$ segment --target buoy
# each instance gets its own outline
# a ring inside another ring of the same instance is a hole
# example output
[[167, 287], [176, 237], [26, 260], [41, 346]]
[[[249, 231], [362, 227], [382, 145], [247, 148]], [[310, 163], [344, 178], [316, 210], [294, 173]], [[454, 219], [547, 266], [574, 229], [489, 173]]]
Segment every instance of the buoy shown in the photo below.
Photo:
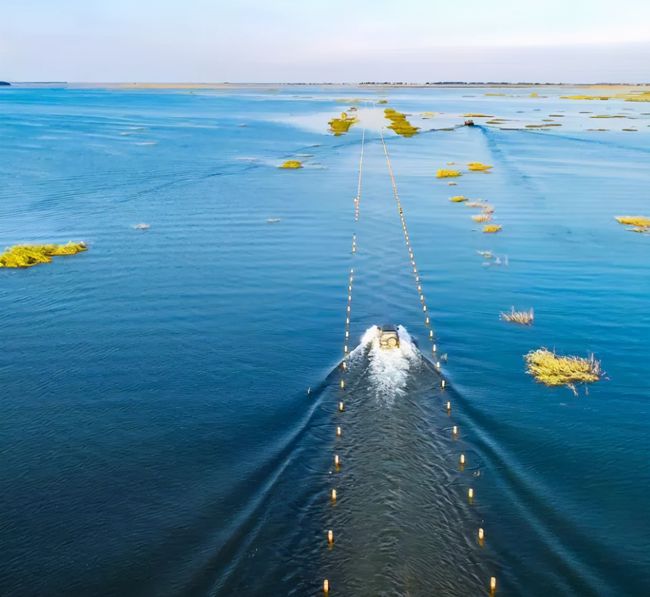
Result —
[[457, 426], [453, 426], [452, 429], [452, 434], [455, 436], [459, 435], [458, 434], [458, 428]]
[[308, 395], [312, 394], [311, 393], [311, 387], [308, 387], [307, 394]]
[[[433, 347], [433, 352], [436, 352], [437, 350], [437, 346], [434, 342]], [[430, 337], [433, 337], [433, 330], [431, 330], [430, 333]]]
[[347, 364], [344, 360], [342, 363], [342, 367], [344, 371], [345, 370], [347, 369]]
[[344, 353], [347, 353], [348, 352], [348, 348], [347, 344], [345, 345], [344, 346]]
[[429, 326], [428, 325], [430, 324], [430, 320], [428, 316], [425, 319], [425, 325]]
[[449, 401], [447, 401], [446, 405], [446, 409], [448, 412], [451, 411], [451, 402]]
[[334, 462], [336, 467], [338, 468], [340, 465], [340, 459], [338, 454], [337, 453], [334, 457]]
[[341, 400], [341, 402], [339, 402], [339, 411], [342, 412], [344, 411], [344, 404]]
[[444, 389], [445, 389], [446, 385], [446, 380], [442, 379], [441, 382], [441, 388]]
[[[429, 338], [432, 339], [433, 337], [433, 330], [430, 330], [429, 333]], [[434, 343], [433, 348], [434, 353], [436, 350], [436, 346]]]
[[327, 535], [328, 542], [331, 546], [334, 542], [334, 539], [333, 530], [329, 529]]
[[340, 426], [337, 426], [336, 431], [337, 438], [338, 436], [339, 438], [342, 434], [342, 431]]
[[460, 455], [460, 459], [459, 461], [461, 465], [464, 465], [465, 463], [465, 455], [463, 454]]
[[325, 579], [323, 582], [323, 590], [325, 594], [328, 594], [329, 592], [329, 583], [328, 579]]
[[340, 381], [340, 388], [343, 389], [345, 388], [345, 382], [342, 378]]
[[496, 577], [491, 577], [490, 580], [490, 589], [492, 593], [494, 593], [496, 589]]
[[484, 530], [483, 528], [479, 528], [478, 531], [478, 538], [480, 542], [483, 542], [484, 538]]
[[439, 369], [441, 368], [441, 364], [440, 361], [436, 361], [435, 366], [438, 370]]
[[474, 496], [474, 492], [473, 488], [469, 488], [468, 491], [468, 498], [471, 502], [473, 500]]
[[332, 489], [331, 492], [331, 499], [334, 503], [337, 499], [337, 493], [336, 489]]
[[347, 330], [346, 329], [345, 334], [346, 339], [349, 338], [349, 331]]

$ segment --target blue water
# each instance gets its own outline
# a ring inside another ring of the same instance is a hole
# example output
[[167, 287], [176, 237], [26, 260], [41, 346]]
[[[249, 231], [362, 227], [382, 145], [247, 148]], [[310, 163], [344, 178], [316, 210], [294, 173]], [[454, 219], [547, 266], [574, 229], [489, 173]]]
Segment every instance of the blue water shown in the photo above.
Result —
[[[0, 238], [3, 244], [86, 240], [89, 251], [26, 270], [0, 270], [0, 548], [0, 592], [9, 595], [200, 595], [319, 594], [324, 577], [332, 580], [332, 594], [480, 595], [496, 575], [499, 595], [646, 595], [650, 586], [650, 463], [649, 436], [650, 237], [626, 231], [613, 217], [650, 214], [650, 108], [646, 103], [562, 101], [565, 90], [545, 89], [538, 99], [519, 89], [503, 97], [484, 96], [485, 89], [368, 89], [301, 87], [181, 91], [18, 87], [0, 90]], [[378, 390], [368, 355], [353, 369], [346, 393], [337, 389], [350, 265], [356, 269], [351, 327], [352, 347], [374, 323], [402, 323], [425, 353], [429, 347], [379, 136], [381, 113], [369, 103], [382, 97], [424, 129], [415, 138], [385, 134], [421, 277], [449, 386], [441, 393], [438, 374], [422, 361], [409, 365], [404, 387]], [[608, 377], [579, 395], [538, 385], [525, 373], [522, 355], [541, 346], [600, 359]], [[490, 201], [503, 232], [484, 236], [466, 206], [448, 202], [452, 193]], [[454, 188], [435, 178], [437, 168], [481, 160], [494, 166], [492, 174], [466, 173]], [[327, 120], [348, 106], [357, 97], [362, 122], [339, 138], [327, 133]], [[536, 309], [531, 328], [512, 327], [497, 317], [511, 306]], [[450, 129], [472, 111], [510, 119], [509, 123]], [[359, 223], [353, 220], [362, 126], [367, 126]], [[551, 115], [564, 126], [549, 129], [525, 129]], [[509, 265], [485, 265], [481, 250], [491, 250]], [[303, 159], [301, 171], [278, 170], [284, 159]], [[324, 532], [335, 528], [335, 546], [328, 550]], [[359, 253], [350, 255], [351, 232], [357, 232]], [[626, 119], [590, 119], [595, 114], [624, 114]], [[334, 483], [341, 494], [334, 506], [327, 496]], [[335, 450], [344, 460], [340, 472], [331, 467]], [[485, 546], [474, 539], [478, 526], [485, 528]], [[344, 414], [335, 411], [341, 396], [349, 406]], [[469, 459], [464, 471], [457, 465], [460, 451]], [[142, 221], [152, 225], [145, 233], [132, 227]], [[470, 505], [465, 496], [470, 485], [477, 495]], [[450, 425], [460, 426], [460, 438], [451, 438]], [[333, 434], [343, 420], [343, 438]]]

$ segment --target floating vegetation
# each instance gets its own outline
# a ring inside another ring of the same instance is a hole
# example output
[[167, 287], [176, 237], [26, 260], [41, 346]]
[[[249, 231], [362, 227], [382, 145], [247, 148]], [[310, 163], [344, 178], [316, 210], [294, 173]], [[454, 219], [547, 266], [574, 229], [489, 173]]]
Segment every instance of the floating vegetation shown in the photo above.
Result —
[[529, 98], [536, 98], [540, 97], [538, 92], [532, 92], [529, 94]]
[[457, 182], [451, 181], [447, 182], [448, 186], [457, 186]]
[[377, 101], [377, 104], [382, 105], [384, 105], [388, 103], [388, 100], [384, 99], [381, 99]]
[[450, 202], [459, 203], [466, 202], [467, 200], [467, 198], [461, 195], [457, 196], [454, 196], [449, 199]]
[[534, 312], [532, 308], [527, 311], [515, 311], [514, 307], [513, 305], [510, 312], [500, 312], [500, 319], [508, 322], [523, 325], [532, 325], [534, 318]]
[[0, 267], [15, 268], [27, 268], [42, 263], [51, 263], [52, 257], [57, 256], [73, 255], [87, 250], [86, 244], [82, 242], [69, 242], [62, 245], [53, 244], [31, 245], [15, 245], [6, 249], [4, 253], [0, 256]]
[[576, 100], [598, 100], [605, 101], [609, 100], [613, 96], [607, 95], [603, 96], [585, 95], [570, 95], [568, 96], [561, 96], [561, 99]]
[[606, 114], [602, 115], [596, 115], [590, 116], [590, 118], [595, 119], [616, 119], [627, 118], [627, 116], [626, 115], [614, 114], [612, 115]]
[[477, 250], [477, 254], [478, 254], [484, 258], [487, 259], [492, 259], [494, 255], [493, 255], [492, 251], [486, 250]]
[[485, 96], [494, 97], [505, 97], [506, 95], [505, 93], [501, 93], [489, 92], [484, 94]]
[[488, 213], [480, 213], [482, 214], [478, 214], [471, 216], [473, 221], [480, 223], [482, 223], [490, 221], [492, 216]]
[[458, 177], [462, 176], [462, 174], [459, 170], [451, 169], [439, 169], [437, 172], [436, 177], [439, 178], [445, 178]]
[[133, 228], [137, 230], [144, 231], [150, 229], [150, 224], [146, 223], [139, 223], [133, 226]]
[[279, 218], [268, 218], [267, 221], [268, 224], [275, 224], [280, 222], [282, 220]]
[[435, 117], [437, 113], [428, 111], [427, 112], [423, 112], [421, 115], [421, 118], [425, 119], [429, 119]]
[[358, 119], [355, 117], [350, 117], [346, 112], [342, 112], [339, 118], [334, 118], [328, 122], [331, 131], [335, 136], [339, 136], [343, 134], [347, 133], [352, 125], [358, 122]]
[[622, 131], [627, 132], [638, 132], [638, 129], [632, 128], [623, 128]]
[[568, 386], [577, 396], [576, 383], [590, 383], [597, 382], [604, 375], [600, 362], [596, 360], [593, 354], [588, 358], [572, 356], [559, 356], [544, 347], [530, 352], [524, 356], [527, 367], [527, 373], [533, 376], [536, 381], [548, 386]]
[[278, 168], [285, 169], [298, 169], [303, 167], [302, 162], [297, 160], [287, 160]]
[[628, 230], [639, 233], [650, 233], [650, 217], [640, 216], [616, 216], [615, 218], [621, 225], [631, 226]]
[[531, 124], [525, 125], [525, 128], [534, 129], [541, 129], [553, 127], [558, 127], [563, 125], [560, 123], [546, 123], [544, 124]]
[[494, 116], [492, 115], [488, 115], [480, 113], [467, 113], [463, 115], [463, 117], [468, 118], [494, 118]]
[[397, 134], [406, 137], [411, 137], [418, 133], [419, 128], [414, 126], [406, 119], [406, 115], [391, 108], [386, 108], [384, 111], [385, 117], [392, 123], [387, 127], [392, 130]]
[[493, 224], [489, 224], [483, 227], [483, 233], [497, 233], [501, 231], [503, 226], [499, 225]]
[[484, 164], [480, 162], [470, 162], [468, 165], [468, 169], [471, 171], [488, 171], [493, 167], [490, 165]]

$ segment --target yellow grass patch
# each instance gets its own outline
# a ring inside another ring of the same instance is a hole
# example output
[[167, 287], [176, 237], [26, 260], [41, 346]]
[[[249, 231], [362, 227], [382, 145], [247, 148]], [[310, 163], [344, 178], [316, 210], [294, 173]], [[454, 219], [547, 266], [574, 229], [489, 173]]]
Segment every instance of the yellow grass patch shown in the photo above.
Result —
[[449, 169], [439, 169], [437, 172], [436, 177], [439, 178], [443, 178], [458, 177], [462, 175], [462, 174], [459, 170]]
[[650, 229], [650, 218], [643, 216], [616, 216], [615, 218], [620, 224], [625, 225], [632, 226], [639, 229], [643, 231]]
[[483, 233], [497, 233], [502, 230], [502, 225], [490, 224], [483, 227]]
[[384, 111], [385, 117], [392, 123], [387, 127], [403, 137], [411, 137], [418, 133], [419, 128], [414, 126], [406, 119], [406, 115], [391, 108], [386, 108]]
[[480, 162], [470, 162], [468, 165], [468, 169], [471, 171], [487, 171], [491, 169], [493, 167], [490, 165], [484, 164]]
[[342, 112], [339, 118], [334, 118], [328, 122], [331, 131], [335, 136], [339, 136], [343, 134], [347, 133], [352, 125], [358, 122], [358, 119], [355, 117], [350, 117], [346, 112]]
[[478, 214], [471, 216], [473, 221], [480, 223], [484, 223], [490, 221], [492, 216], [488, 213], [481, 213], [483, 214]]
[[278, 168], [287, 169], [298, 169], [303, 167], [301, 161], [295, 160], [287, 160]]
[[534, 312], [532, 308], [527, 311], [515, 311], [514, 307], [511, 307], [511, 312], [500, 312], [500, 319], [512, 323], [523, 325], [532, 325], [534, 318]]
[[559, 386], [566, 385], [576, 393], [575, 384], [580, 383], [592, 383], [598, 381], [603, 375], [600, 362], [595, 359], [593, 354], [588, 358], [572, 356], [559, 356], [544, 347], [530, 352], [524, 356], [527, 367], [527, 373], [533, 376], [535, 380], [548, 386]]
[[52, 244], [32, 245], [15, 245], [6, 249], [4, 253], [0, 256], [0, 267], [17, 268], [24, 268], [33, 266], [42, 263], [47, 263], [51, 262], [53, 256], [73, 255], [80, 252], [88, 250], [86, 244], [82, 242], [75, 243], [71, 242], [61, 245]]

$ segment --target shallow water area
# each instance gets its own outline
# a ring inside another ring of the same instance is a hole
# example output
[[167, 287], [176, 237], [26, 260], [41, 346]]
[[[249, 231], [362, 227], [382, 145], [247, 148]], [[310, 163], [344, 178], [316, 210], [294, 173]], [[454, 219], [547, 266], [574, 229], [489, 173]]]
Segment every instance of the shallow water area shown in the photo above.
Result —
[[[650, 111], [644, 102], [563, 100], [581, 89], [248, 87], [205, 90], [14, 87], [0, 90], [0, 230], [3, 244], [87, 242], [88, 251], [25, 270], [0, 270], [0, 374], [1, 528], [0, 585], [8, 595], [207, 595], [318, 594], [329, 577], [333, 594], [487, 595], [490, 575], [498, 577], [498, 595], [644, 595], [650, 585], [648, 415], [650, 236], [630, 233], [613, 218], [648, 213]], [[540, 347], [600, 359], [607, 376], [586, 392], [540, 386], [526, 373], [523, 354]], [[380, 140], [386, 106], [404, 113], [420, 131], [409, 139], [384, 131], [442, 364], [437, 372]], [[355, 268], [350, 329], [351, 365], [346, 389], [339, 388], [349, 268]], [[400, 351], [378, 349], [376, 324], [400, 324]], [[499, 234], [484, 234], [467, 202], [492, 205]], [[329, 133], [327, 122], [352, 106], [359, 121], [340, 137]], [[509, 308], [535, 310], [534, 325], [518, 327], [498, 319]], [[359, 222], [353, 220], [362, 130], [366, 131]], [[452, 187], [435, 172], [446, 167], [463, 171]], [[504, 120], [475, 119], [475, 127], [462, 126], [469, 112]], [[305, 167], [286, 171], [277, 166], [295, 158]], [[470, 162], [490, 164], [490, 172], [469, 172]], [[526, 129], [549, 118], [562, 127]], [[485, 528], [485, 545], [476, 542], [477, 528]], [[326, 531], [335, 532], [334, 547], [328, 548]], [[627, 118], [591, 119], [605, 113]], [[359, 249], [349, 252], [353, 232]]]

